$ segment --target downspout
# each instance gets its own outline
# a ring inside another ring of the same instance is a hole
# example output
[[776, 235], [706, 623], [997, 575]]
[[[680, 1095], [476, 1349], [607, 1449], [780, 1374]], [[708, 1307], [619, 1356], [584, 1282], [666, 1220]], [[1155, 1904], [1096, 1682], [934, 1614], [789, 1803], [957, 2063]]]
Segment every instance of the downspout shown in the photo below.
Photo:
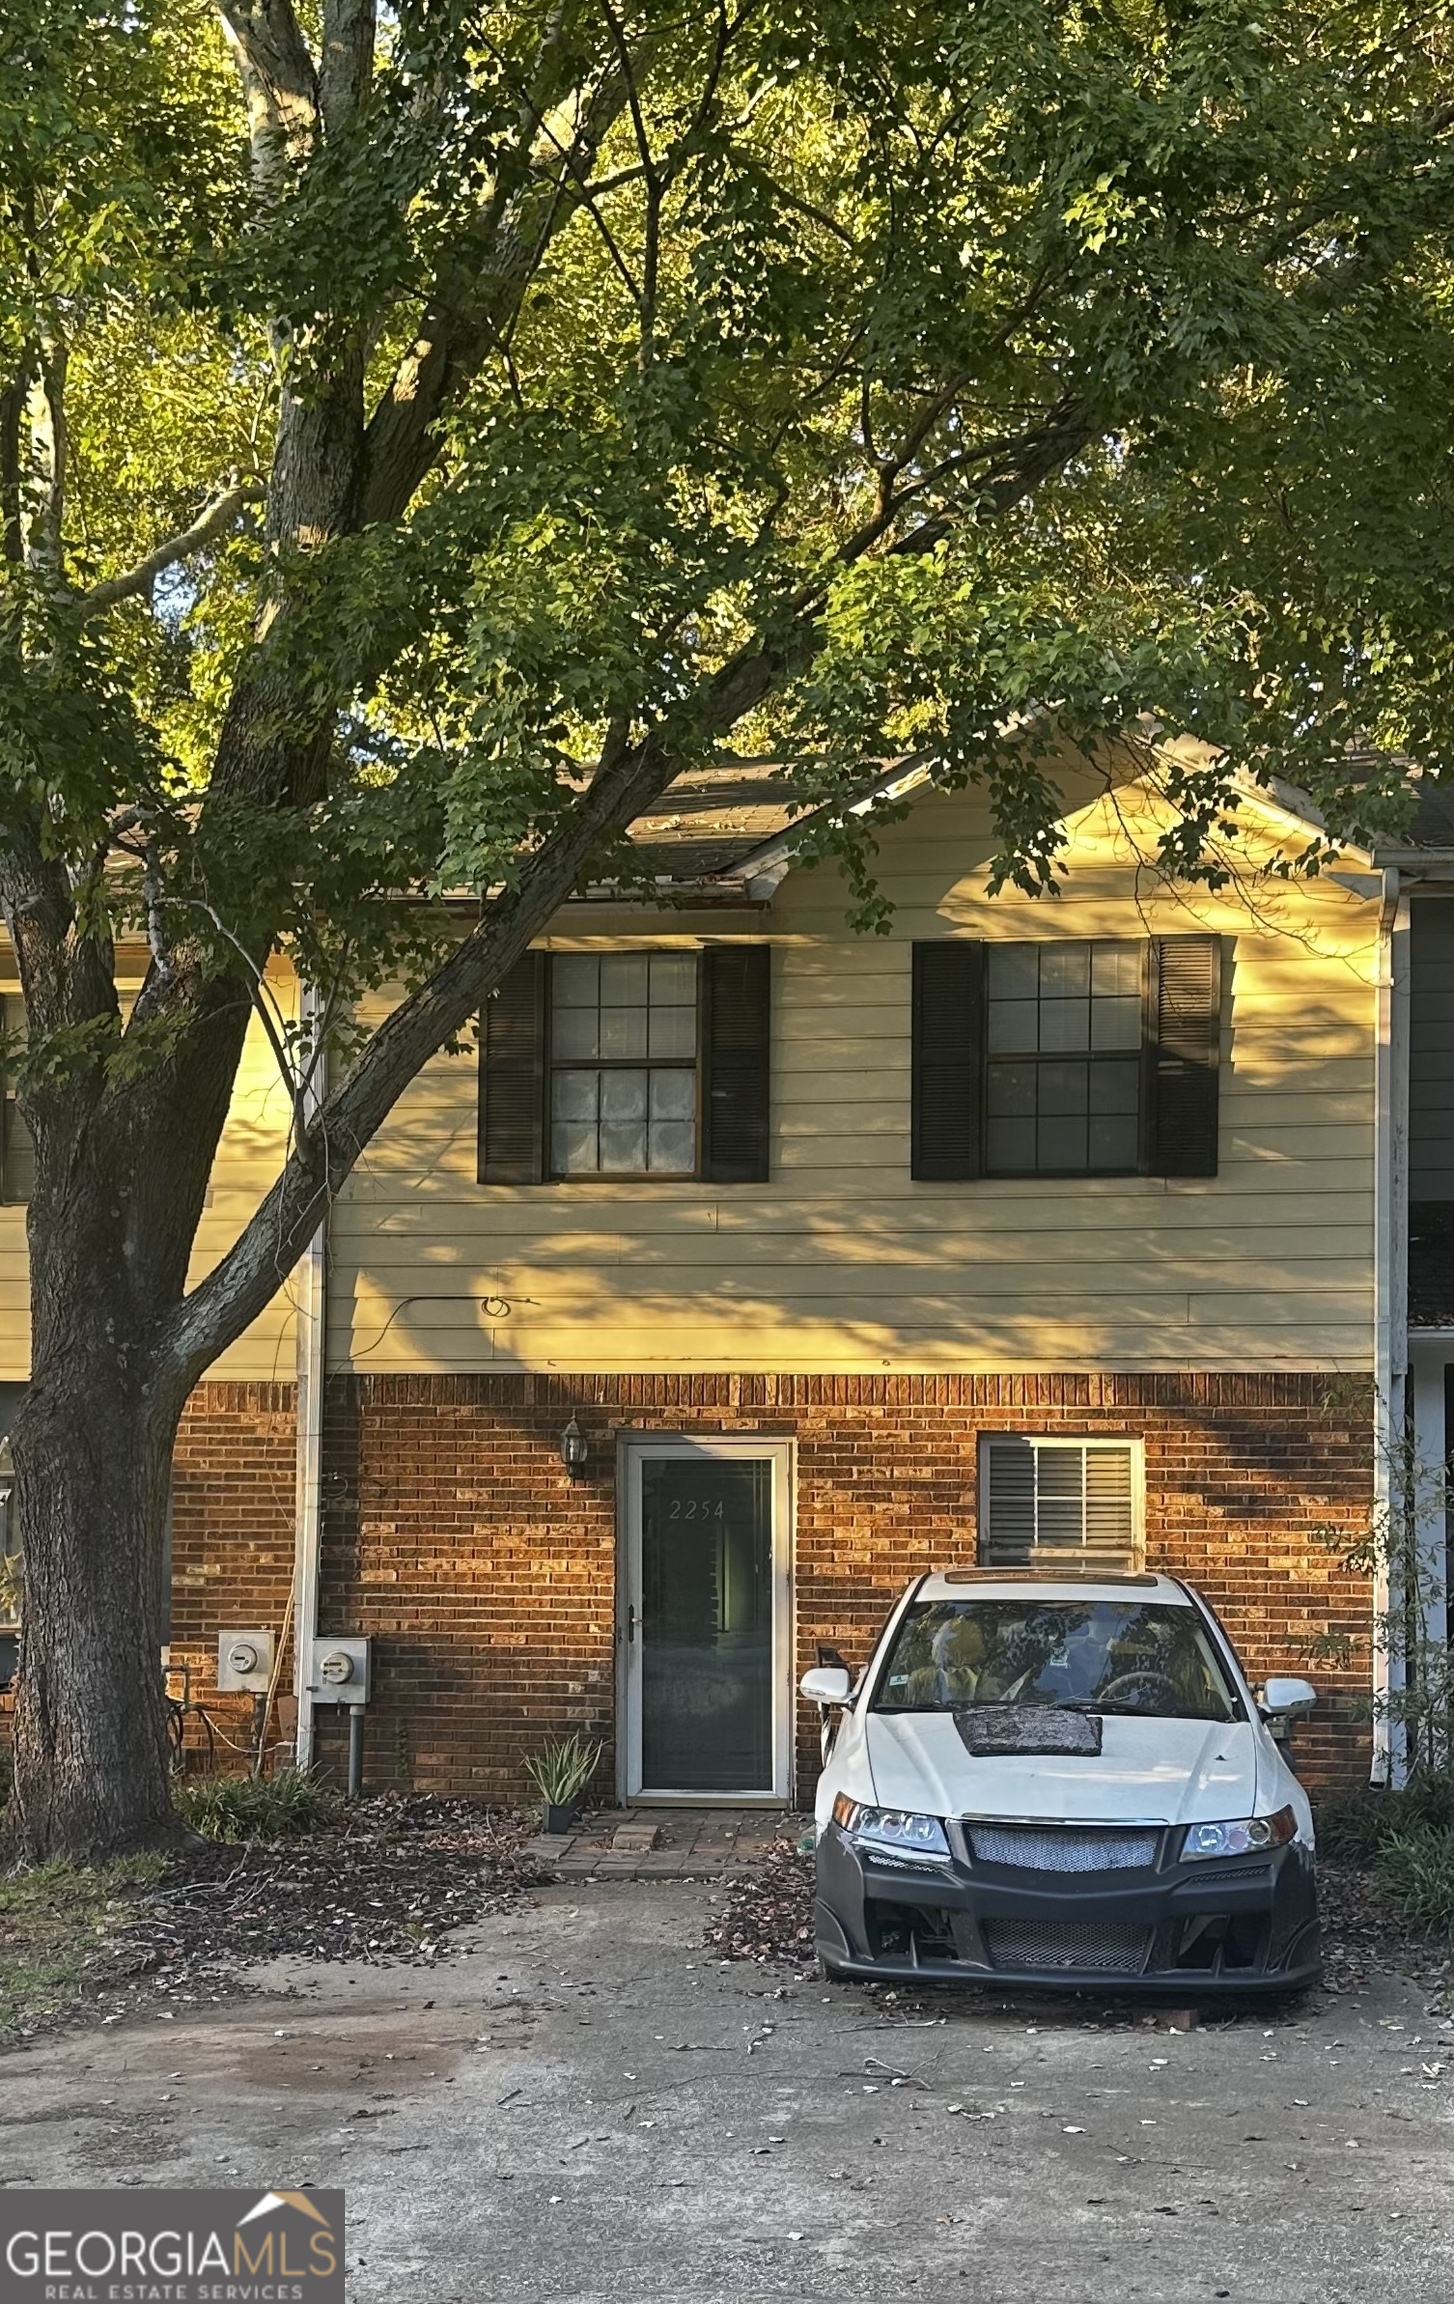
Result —
[[[1374, 1503], [1377, 1528], [1386, 1531], [1403, 1506], [1400, 1472], [1404, 1435], [1407, 1363], [1407, 1156], [1409, 996], [1409, 902], [1396, 867], [1383, 869], [1377, 983], [1375, 1182]], [[1375, 1568], [1372, 1604], [1375, 1631], [1372, 1662], [1374, 1717], [1372, 1783], [1393, 1786], [1402, 1781], [1405, 1765], [1402, 1729], [1389, 1718], [1389, 1702], [1403, 1686], [1404, 1664], [1391, 1639], [1390, 1588], [1385, 1539]]]
[[[293, 1650], [293, 1686], [297, 1706], [295, 1756], [298, 1768], [310, 1768], [314, 1757], [314, 1703], [309, 1685], [312, 1650], [318, 1632], [322, 1521], [322, 1459], [326, 1342], [328, 1232], [326, 1212], [297, 1267], [296, 1328], [296, 1515]], [[303, 1046], [309, 1057], [314, 1054], [323, 1004], [316, 988], [306, 983], [301, 987], [300, 1014], [304, 1025]], [[322, 1102], [326, 1058], [317, 1063], [304, 1097], [309, 1118]]]

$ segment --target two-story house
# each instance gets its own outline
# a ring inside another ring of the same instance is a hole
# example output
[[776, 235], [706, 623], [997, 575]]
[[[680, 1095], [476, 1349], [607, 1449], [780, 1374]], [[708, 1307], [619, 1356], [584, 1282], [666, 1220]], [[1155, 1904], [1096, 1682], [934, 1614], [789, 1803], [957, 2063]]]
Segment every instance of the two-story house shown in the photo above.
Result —
[[[732, 762], [683, 780], [635, 834], [652, 861], [655, 902], [603, 888], [568, 904], [486, 1010], [477, 1054], [438, 1057], [408, 1091], [275, 1306], [198, 1387], [185, 1423], [174, 1482], [172, 1651], [209, 1707], [219, 1627], [370, 1634], [369, 1778], [489, 1795], [518, 1788], [520, 1758], [568, 1726], [604, 1737], [622, 1796], [746, 1802], [802, 1798], [816, 1762], [816, 1726], [794, 1689], [822, 1644], [861, 1661], [893, 1595], [920, 1569], [954, 1563], [1163, 1566], [1197, 1582], [1257, 1672], [1299, 1663], [1330, 1632], [1354, 1643], [1296, 1749], [1312, 1773], [1367, 1768], [1371, 1592], [1341, 1559], [1389, 1488], [1411, 1366], [1420, 1445], [1443, 1461], [1454, 1328], [1454, 821], [1427, 800], [1406, 848], [1308, 880], [1275, 869], [1306, 844], [1296, 797], [1247, 796], [1232, 877], [1219, 891], [1171, 886], [1152, 861], [1165, 807], [1154, 776], [1067, 770], [1067, 871], [1056, 897], [986, 892], [995, 839], [984, 798], [899, 776], [903, 812], [878, 831], [878, 877], [894, 908], [887, 935], [855, 935], [837, 870], [796, 863], [789, 792], [772, 766]], [[200, 1269], [252, 1203], [282, 1145], [288, 1107], [262, 1047], [248, 1057], [198, 1252]], [[26, 1378], [22, 1210], [0, 1209], [0, 1376]], [[340, 1722], [299, 1689], [299, 1750], [336, 1757]]]

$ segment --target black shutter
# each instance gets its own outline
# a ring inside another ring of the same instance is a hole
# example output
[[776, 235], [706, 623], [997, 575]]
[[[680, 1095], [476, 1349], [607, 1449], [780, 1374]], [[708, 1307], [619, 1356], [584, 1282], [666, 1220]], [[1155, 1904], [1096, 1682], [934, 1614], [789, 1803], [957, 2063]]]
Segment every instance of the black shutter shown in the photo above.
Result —
[[547, 954], [527, 951], [513, 967], [484, 1006], [481, 1020], [478, 1140], [478, 1180], [483, 1183], [533, 1183], [544, 1179], [545, 1045]]
[[982, 1175], [983, 1003], [983, 948], [981, 942], [955, 939], [913, 945], [912, 1026], [912, 1114], [911, 1175], [922, 1180], [965, 1180]]
[[1218, 1082], [1221, 1030], [1221, 940], [1213, 935], [1160, 938], [1151, 945], [1155, 1036], [1151, 1057], [1152, 1102], [1150, 1173], [1169, 1177], [1215, 1176], [1218, 1162]]
[[771, 1018], [771, 946], [764, 944], [714, 947], [702, 953], [702, 1177], [713, 1182], [767, 1182], [769, 1175], [770, 1022]]

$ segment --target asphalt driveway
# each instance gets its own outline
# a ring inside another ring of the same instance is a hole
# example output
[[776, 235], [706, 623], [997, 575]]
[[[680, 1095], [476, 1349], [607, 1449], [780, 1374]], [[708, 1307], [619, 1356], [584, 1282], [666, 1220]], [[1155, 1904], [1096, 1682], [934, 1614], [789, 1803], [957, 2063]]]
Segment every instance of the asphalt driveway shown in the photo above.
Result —
[[700, 1883], [599, 1881], [545, 1890], [527, 1910], [490, 1920], [433, 1969], [297, 1968], [268, 1973], [292, 1993], [59, 2036], [0, 2057], [0, 2180], [8, 2184], [344, 2184], [348, 2193], [350, 2294], [357, 2304], [588, 2304], [726, 2300], [1034, 2299], [1036, 2304], [1235, 2298], [1239, 2304], [1417, 2304], [1454, 2293], [1454, 2236], [1448, 2206], [1454, 2125], [1454, 2026], [1429, 2013], [1426, 1993], [1389, 1976], [1339, 2004], [1179, 2034], [1078, 2009], [872, 1995], [779, 1970], [721, 1964], [699, 1944], [713, 1890]]

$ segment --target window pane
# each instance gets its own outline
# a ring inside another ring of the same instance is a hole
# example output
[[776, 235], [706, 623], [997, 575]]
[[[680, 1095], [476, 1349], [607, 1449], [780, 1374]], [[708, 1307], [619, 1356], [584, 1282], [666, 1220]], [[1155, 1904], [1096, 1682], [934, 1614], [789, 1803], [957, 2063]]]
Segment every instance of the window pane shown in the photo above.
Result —
[[600, 962], [595, 956], [582, 954], [557, 954], [552, 957], [550, 972], [553, 1005], [558, 1008], [565, 1006], [594, 1006], [598, 998]]
[[1087, 1161], [1087, 1125], [1084, 1119], [1057, 1118], [1043, 1119], [1038, 1124], [1036, 1165], [1040, 1170], [1079, 1172], [1085, 1169]]
[[600, 963], [601, 977], [601, 999], [603, 1006], [645, 1005], [648, 997], [648, 956], [643, 954], [615, 954], [603, 957]]
[[1135, 1169], [1138, 1163], [1138, 1125], [1135, 1116], [1092, 1117], [1089, 1123], [1089, 1164], [1092, 1169]]
[[644, 1121], [602, 1122], [600, 1130], [600, 1168], [603, 1173], [643, 1173], [646, 1169], [646, 1129]]
[[647, 1012], [644, 1005], [639, 1007], [602, 1007], [600, 1014], [601, 1043], [600, 1051], [603, 1058], [641, 1058], [647, 1054]]
[[1032, 944], [992, 945], [987, 948], [987, 984], [991, 999], [1035, 999], [1038, 989], [1038, 948]]
[[1114, 1062], [1098, 1062], [1089, 1066], [1089, 1107], [1092, 1113], [1134, 1114], [1139, 1110], [1140, 1094], [1140, 1067], [1137, 1063]]
[[1042, 1117], [1085, 1113], [1087, 1106], [1087, 1066], [1083, 1063], [1060, 1063], [1044, 1062], [1038, 1068], [1038, 1108]]
[[551, 1167], [556, 1175], [565, 1175], [596, 1172], [597, 1164], [597, 1135], [594, 1123], [582, 1125], [557, 1121], [553, 1125], [551, 1135]]
[[1084, 943], [1058, 943], [1040, 946], [1040, 990], [1042, 998], [1088, 997], [1090, 990], [1090, 969], [1091, 947]]
[[988, 1044], [991, 1051], [1034, 1052], [1038, 1044], [1038, 1008], [1034, 1001], [992, 999], [989, 1005], [988, 1022]]
[[695, 1071], [683, 1070], [656, 1070], [650, 1076], [650, 1112], [653, 1119], [670, 1120], [689, 1120], [695, 1117], [696, 1079]]
[[694, 955], [652, 955], [649, 964], [650, 999], [653, 1006], [681, 1005], [696, 1007], [697, 963]]
[[589, 1007], [557, 1007], [552, 1018], [551, 1037], [552, 1054], [556, 1057], [572, 1059], [597, 1056], [600, 1052], [598, 1041], [598, 1011], [593, 1005]]
[[1140, 997], [1097, 998], [1091, 1005], [1091, 1046], [1097, 1049], [1135, 1049], [1140, 1047], [1142, 1039], [1142, 1013]]
[[1033, 1172], [1036, 1164], [1036, 1127], [1033, 1120], [1008, 1120], [990, 1119], [987, 1128], [987, 1164], [991, 1172], [1016, 1174]]
[[646, 1117], [648, 1074], [642, 1070], [605, 1071], [601, 1075], [601, 1114], [603, 1122], [640, 1121]]
[[574, 1071], [564, 1070], [554, 1073], [552, 1084], [552, 1115], [555, 1120], [594, 1121], [598, 1110], [598, 1074], [593, 1071]]
[[649, 1165], [652, 1172], [693, 1173], [695, 1166], [695, 1130], [693, 1121], [660, 1121], [652, 1120], [649, 1131]]
[[653, 1003], [649, 1018], [649, 1053], [654, 1057], [695, 1056], [697, 1019], [695, 1006], [658, 1007]]
[[987, 1079], [987, 1108], [990, 1118], [1033, 1116], [1036, 1106], [1036, 1067], [1032, 1064], [996, 1062], [989, 1065]]
[[1092, 990], [1096, 996], [1134, 996], [1140, 1002], [1142, 952], [1140, 945], [1116, 943], [1097, 943], [1092, 949]]
[[1039, 1545], [1062, 1549], [1080, 1548], [1084, 1541], [1083, 1473], [1084, 1453], [1079, 1448], [1037, 1449], [1037, 1530]]
[[1090, 1046], [1090, 1018], [1091, 1002], [1087, 999], [1069, 999], [1053, 998], [1042, 1001], [1040, 1008], [1040, 1045], [1043, 1050], [1083, 1050]]

